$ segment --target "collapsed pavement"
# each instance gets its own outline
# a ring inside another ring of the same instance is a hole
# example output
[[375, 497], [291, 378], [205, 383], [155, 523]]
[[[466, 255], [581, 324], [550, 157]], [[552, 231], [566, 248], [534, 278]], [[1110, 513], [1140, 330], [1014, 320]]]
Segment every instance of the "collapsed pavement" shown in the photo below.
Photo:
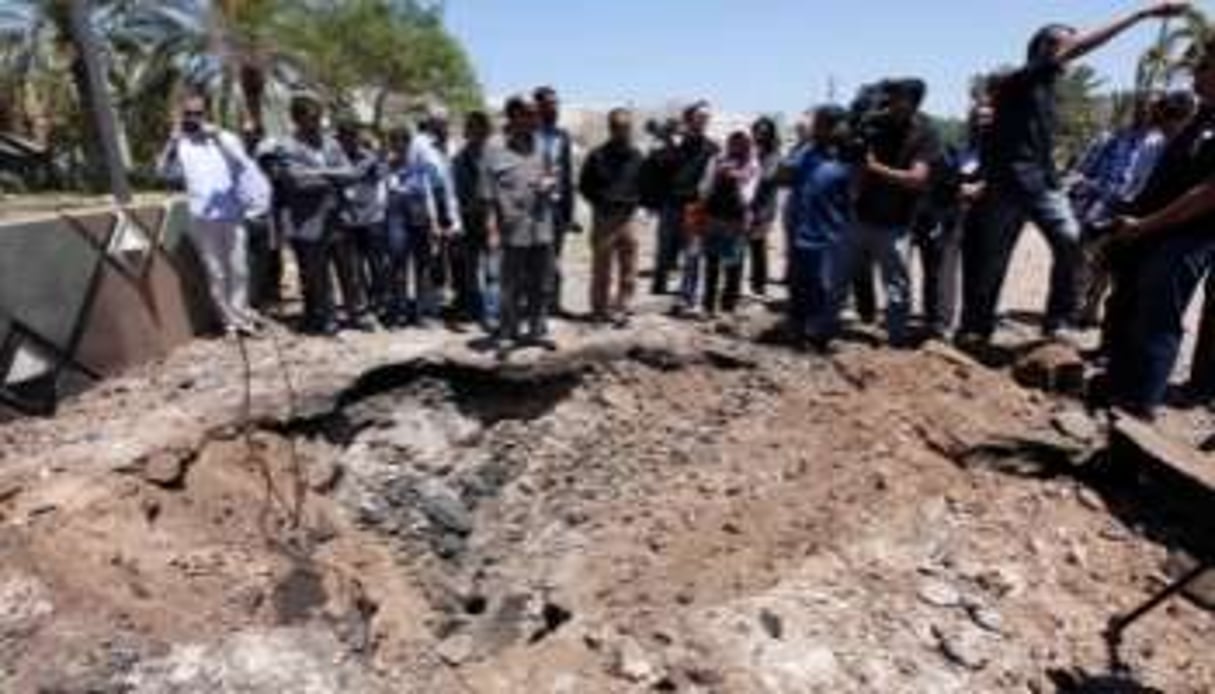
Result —
[[[646, 316], [626, 333], [564, 333], [560, 355], [526, 355], [504, 365], [457, 344], [386, 345], [376, 336], [326, 344], [304, 340], [253, 347], [250, 410], [244, 414], [239, 364], [228, 345], [206, 342], [81, 398], [56, 422], [22, 422], [6, 427], [0, 493], [0, 539], [6, 559], [0, 575], [0, 683], [5, 691], [632, 692], [1082, 691], [1111, 677], [1101, 633], [1112, 613], [1134, 606], [1161, 583], [1169, 548], [1121, 506], [1127, 500], [1077, 471], [1099, 444], [1087, 415], [942, 346], [904, 354], [848, 344], [830, 358], [809, 357], [763, 341], [764, 317], [723, 332]], [[1215, 668], [1204, 655], [1215, 625], [1200, 608], [1179, 600], [1136, 628], [1122, 654], [1132, 671], [1116, 681], [1169, 692], [1204, 691], [1215, 685]], [[287, 402], [278, 361], [280, 346], [296, 397]]]

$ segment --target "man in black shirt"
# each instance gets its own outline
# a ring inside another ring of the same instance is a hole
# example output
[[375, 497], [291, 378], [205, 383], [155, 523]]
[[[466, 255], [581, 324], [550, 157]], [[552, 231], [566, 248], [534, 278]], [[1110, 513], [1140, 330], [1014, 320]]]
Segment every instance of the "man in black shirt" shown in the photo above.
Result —
[[939, 138], [926, 117], [918, 112], [927, 88], [921, 80], [911, 79], [893, 82], [889, 87], [889, 106], [890, 122], [871, 145], [871, 149], [858, 192], [856, 207], [857, 222], [853, 235], [857, 261], [866, 273], [869, 262], [876, 262], [880, 268], [887, 300], [886, 319], [888, 337], [892, 345], [901, 346], [907, 344], [907, 324], [911, 301], [911, 285], [908, 262], [911, 225], [919, 203], [930, 182], [931, 166], [940, 156]]
[[[608, 120], [610, 138], [608, 142], [591, 152], [582, 168], [579, 185], [580, 191], [593, 208], [594, 218], [591, 238], [592, 256], [591, 308], [593, 320], [599, 324], [613, 319], [619, 326], [627, 323], [635, 289], [638, 243], [636, 233], [636, 214], [641, 202], [641, 174], [643, 155], [633, 143], [633, 122], [630, 110], [617, 108], [610, 112]], [[610, 298], [614, 264], [617, 281], [616, 298]]]
[[1040, 30], [1029, 43], [1027, 64], [1002, 79], [995, 93], [995, 118], [986, 170], [988, 187], [980, 224], [986, 269], [981, 275], [985, 280], [971, 292], [963, 317], [962, 332], [968, 340], [987, 341], [994, 333], [1000, 293], [1017, 240], [1026, 220], [1031, 221], [1043, 232], [1051, 246], [1054, 258], [1043, 330], [1049, 337], [1074, 321], [1077, 307], [1078, 273], [1081, 267], [1080, 227], [1061, 188], [1055, 164], [1056, 84], [1069, 64], [1106, 44], [1112, 39], [1145, 20], [1175, 16], [1189, 9], [1189, 2], [1156, 1], [1105, 26], [1085, 33], [1063, 25], [1050, 25]]
[[688, 206], [698, 200], [700, 183], [709, 164], [719, 151], [719, 146], [706, 135], [711, 118], [709, 103], [701, 101], [687, 107], [682, 114], [684, 131], [681, 140], [672, 147], [660, 150], [661, 162], [654, 162], [661, 171], [661, 185], [665, 194], [660, 214], [658, 248], [653, 280], [652, 293], [658, 295], [667, 294], [670, 274], [677, 269], [687, 238], [685, 214]]
[[1184, 315], [1204, 276], [1215, 263], [1215, 40], [1208, 41], [1194, 71], [1194, 86], [1201, 103], [1200, 111], [1166, 148], [1142, 195], [1132, 204], [1133, 215], [1116, 221], [1115, 241], [1116, 269], [1115, 295], [1111, 300], [1118, 310], [1113, 317], [1113, 335], [1109, 335], [1110, 355], [1109, 382], [1112, 402], [1137, 415], [1150, 418], [1164, 399], [1184, 334]]

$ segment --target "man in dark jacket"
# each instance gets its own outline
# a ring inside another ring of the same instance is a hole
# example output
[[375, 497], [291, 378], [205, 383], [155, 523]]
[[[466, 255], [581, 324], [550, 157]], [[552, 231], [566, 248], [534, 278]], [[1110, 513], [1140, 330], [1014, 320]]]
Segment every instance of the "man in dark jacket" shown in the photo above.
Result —
[[560, 104], [557, 93], [551, 86], [537, 88], [532, 95], [539, 120], [539, 125], [535, 137], [547, 170], [556, 181], [556, 186], [552, 194], [554, 203], [553, 214], [555, 274], [551, 285], [550, 310], [554, 315], [562, 315], [562, 274], [561, 261], [566, 233], [577, 229], [574, 218], [575, 206], [575, 193], [572, 137], [568, 131], [559, 126]]
[[651, 155], [651, 159], [661, 156], [661, 160], [655, 160], [651, 167], [658, 170], [666, 194], [661, 206], [659, 225], [659, 246], [654, 272], [652, 292], [657, 295], [668, 294], [669, 275], [678, 267], [687, 237], [685, 218], [686, 207], [698, 200], [700, 183], [710, 162], [716, 157], [721, 149], [707, 135], [711, 114], [709, 103], [701, 101], [689, 106], [683, 113], [683, 135], [679, 142], [666, 147]]
[[[610, 140], [590, 154], [581, 171], [579, 190], [593, 208], [594, 218], [591, 238], [592, 252], [592, 277], [590, 299], [593, 321], [601, 323], [611, 320], [622, 326], [627, 323], [632, 299], [635, 292], [637, 251], [636, 214], [641, 201], [640, 177], [644, 156], [633, 143], [633, 120], [630, 111], [618, 107], [608, 117]], [[610, 297], [613, 269], [617, 275], [617, 292], [615, 298]]]
[[486, 112], [474, 111], [467, 114], [464, 129], [465, 144], [453, 161], [453, 180], [464, 231], [463, 243], [464, 259], [462, 264], [467, 270], [460, 293], [465, 299], [461, 302], [468, 317], [477, 321], [492, 334], [497, 328], [499, 317], [499, 282], [501, 262], [500, 248], [490, 246], [487, 227], [490, 212], [488, 203], [481, 197], [483, 165], [492, 132], [492, 121]]
[[[299, 95], [292, 100], [289, 110], [296, 130], [284, 142], [279, 152], [281, 167], [277, 173], [283, 193], [282, 219], [296, 256], [304, 302], [303, 333], [333, 335], [340, 329], [334, 315], [333, 293], [329, 271], [334, 260], [334, 247], [343, 188], [354, 180], [354, 170], [337, 141], [326, 133], [322, 126], [323, 110], [319, 99], [311, 95]], [[360, 313], [360, 308], [347, 297], [347, 316], [352, 319]]]

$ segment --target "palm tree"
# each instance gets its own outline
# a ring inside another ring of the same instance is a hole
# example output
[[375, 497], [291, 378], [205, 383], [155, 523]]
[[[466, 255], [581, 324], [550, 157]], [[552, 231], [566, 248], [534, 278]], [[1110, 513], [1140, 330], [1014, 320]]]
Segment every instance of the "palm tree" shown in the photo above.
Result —
[[[95, 188], [104, 188], [107, 166], [102, 137], [88, 137], [85, 118], [91, 118], [94, 127], [107, 117], [101, 114], [106, 105], [98, 100], [106, 94], [93, 90], [91, 69], [103, 70], [104, 56], [81, 45], [81, 30], [86, 24], [91, 30], [120, 4], [120, 0], [99, 0], [82, 4], [82, 0], [0, 0], [0, 68], [11, 76], [7, 98], [17, 105], [15, 109], [23, 120], [32, 120], [32, 116], [48, 116], [53, 112], [47, 107], [69, 106], [66, 110], [75, 116], [68, 130], [86, 153], [88, 182]], [[66, 76], [73, 86], [72, 104], [55, 104], [54, 94], [39, 94], [40, 88], [52, 93], [54, 82]], [[83, 24], [74, 21], [76, 11], [85, 13], [79, 16]], [[43, 110], [36, 115], [32, 110]]]
[[1136, 83], [1137, 92], [1146, 93], [1169, 88], [1178, 74], [1187, 67], [1194, 51], [1210, 34], [1211, 28], [1204, 13], [1195, 7], [1182, 17], [1178, 26], [1174, 26], [1169, 20], [1162, 20], [1157, 40], [1141, 57], [1137, 66]]
[[233, 118], [238, 100], [244, 115], [254, 124], [263, 125], [267, 92], [275, 81], [295, 82], [299, 63], [281, 48], [277, 38], [281, 16], [293, 5], [283, 0], [128, 0], [122, 30], [144, 49], [144, 59], [154, 59], [162, 73], [172, 68], [189, 85], [205, 88], [218, 95], [220, 115], [227, 121]]

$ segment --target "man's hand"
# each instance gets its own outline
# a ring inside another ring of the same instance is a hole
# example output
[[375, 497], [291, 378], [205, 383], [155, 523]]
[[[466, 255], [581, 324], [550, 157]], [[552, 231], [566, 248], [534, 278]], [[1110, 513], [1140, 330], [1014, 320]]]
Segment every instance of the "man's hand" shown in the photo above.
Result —
[[1127, 241], [1134, 240], [1144, 235], [1147, 230], [1141, 218], [1126, 216], [1121, 216], [1114, 219], [1112, 230], [1114, 235], [1118, 240]]
[[885, 170], [885, 166], [882, 164], [874, 153], [871, 151], [866, 154], [865, 165], [865, 172], [873, 174], [880, 174]]
[[1156, 0], [1150, 4], [1141, 11], [1141, 16], [1146, 19], [1149, 18], [1167, 18], [1179, 16], [1188, 12], [1193, 8], [1192, 3], [1187, 0]]
[[982, 182], [962, 184], [960, 191], [960, 197], [963, 202], [971, 203], [976, 201], [986, 192], [986, 183]]

